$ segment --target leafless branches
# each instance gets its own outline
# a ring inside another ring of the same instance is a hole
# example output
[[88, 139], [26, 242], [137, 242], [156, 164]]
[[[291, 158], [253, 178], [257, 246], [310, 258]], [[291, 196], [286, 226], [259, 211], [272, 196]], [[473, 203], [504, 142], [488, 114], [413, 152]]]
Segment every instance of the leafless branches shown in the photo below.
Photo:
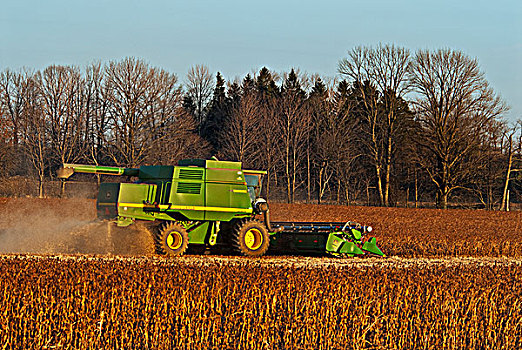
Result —
[[363, 141], [366, 145], [367, 155], [375, 169], [378, 189], [381, 205], [389, 206], [390, 179], [394, 157], [398, 147], [397, 144], [400, 134], [404, 132], [407, 124], [408, 115], [403, 98], [409, 87], [407, 75], [410, 64], [410, 54], [408, 50], [390, 45], [380, 45], [375, 48], [369, 47], [357, 47], [350, 52], [347, 58], [342, 59], [339, 63], [339, 73], [351, 79], [356, 88], [361, 102], [360, 111], [361, 118], [364, 120], [363, 127], [366, 137]]
[[177, 84], [177, 78], [163, 70], [149, 67], [144, 61], [128, 58], [121, 62], [111, 62], [106, 69], [106, 75], [108, 112], [112, 130], [106, 138], [111, 150], [111, 157], [115, 163], [133, 167], [143, 162], [159, 140], [169, 136], [162, 129], [175, 120], [175, 112], [181, 100], [181, 92]]
[[186, 83], [187, 89], [187, 94], [195, 107], [194, 116], [198, 125], [203, 125], [205, 118], [205, 109], [211, 100], [212, 96], [214, 81], [213, 77], [210, 73], [208, 67], [201, 65], [195, 65], [197, 66], [191, 67], [187, 75]]
[[501, 99], [495, 95], [479, 68], [476, 60], [470, 58], [459, 52], [447, 50], [439, 50], [435, 52], [419, 51], [414, 60], [411, 73], [411, 84], [420, 97], [415, 101], [421, 133], [417, 141], [419, 145], [418, 161], [426, 171], [437, 188], [439, 201], [442, 207], [447, 207], [447, 199], [450, 192], [459, 187], [480, 162], [479, 148], [495, 120], [507, 109]]
[[406, 49], [390, 45], [371, 47], [356, 47], [339, 64], [339, 71], [345, 80], [330, 80], [293, 70], [277, 74], [264, 66], [258, 73], [227, 83], [220, 73], [213, 75], [206, 66], [196, 65], [190, 69], [183, 87], [173, 74], [134, 58], [102, 64], [94, 62], [83, 70], [77, 67], [51, 66], [39, 72], [4, 70], [0, 75], [0, 165], [12, 165], [8, 173], [39, 178], [39, 195], [45, 195], [43, 184], [63, 162], [91, 162], [135, 167], [146, 164], [175, 164], [179, 158], [218, 156], [223, 159], [241, 161], [248, 167], [269, 170], [265, 188], [272, 199], [342, 202], [360, 201], [364, 193], [366, 203], [388, 206], [409, 202], [411, 189], [417, 203], [423, 200], [432, 201], [435, 193], [441, 207], [446, 207], [450, 195], [453, 200], [463, 195], [483, 203], [486, 208], [507, 207], [507, 192], [520, 195], [520, 134], [509, 130], [501, 118], [507, 107], [488, 84], [476, 61], [459, 52], [450, 50], [420, 51], [413, 55]]
[[247, 92], [242, 97], [238, 104], [232, 108], [226, 126], [222, 141], [223, 151], [223, 155], [228, 159], [232, 159], [240, 161], [244, 163], [246, 167], [256, 167], [256, 161], [262, 151], [263, 144], [260, 140], [261, 129], [259, 127], [262, 117], [259, 111], [259, 98], [254, 92]]

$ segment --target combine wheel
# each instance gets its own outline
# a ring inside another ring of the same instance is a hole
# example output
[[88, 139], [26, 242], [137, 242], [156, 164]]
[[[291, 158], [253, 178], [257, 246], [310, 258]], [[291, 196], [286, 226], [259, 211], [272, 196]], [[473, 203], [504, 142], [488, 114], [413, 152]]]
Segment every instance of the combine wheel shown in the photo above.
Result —
[[188, 240], [189, 242], [188, 234], [185, 228], [179, 224], [174, 222], [169, 222], [160, 227], [157, 236], [157, 247], [158, 253], [162, 254], [166, 254], [172, 256], [179, 256], [185, 253], [188, 247]]
[[265, 225], [256, 220], [242, 220], [237, 223], [233, 229], [231, 240], [232, 246], [237, 253], [246, 256], [261, 256], [266, 253], [269, 246], [269, 236]]

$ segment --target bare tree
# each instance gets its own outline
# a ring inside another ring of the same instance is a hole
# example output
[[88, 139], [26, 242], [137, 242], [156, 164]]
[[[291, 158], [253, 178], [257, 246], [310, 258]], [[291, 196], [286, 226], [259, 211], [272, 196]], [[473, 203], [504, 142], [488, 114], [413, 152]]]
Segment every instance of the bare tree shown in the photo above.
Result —
[[225, 128], [225, 136], [221, 144], [223, 155], [227, 158], [243, 162], [246, 167], [254, 167], [261, 151], [261, 145], [259, 141], [261, 116], [259, 112], [260, 101], [257, 95], [254, 91], [246, 91], [238, 104], [231, 109]]
[[369, 47], [356, 47], [349, 54], [347, 58], [342, 59], [339, 63], [339, 73], [352, 79], [359, 92], [363, 107], [363, 112], [365, 136], [363, 140], [367, 145], [369, 156], [375, 168], [378, 189], [381, 205], [389, 206], [390, 180], [394, 156], [398, 148], [398, 134], [404, 132], [404, 117], [408, 115], [400, 112], [404, 104], [403, 98], [409, 87], [406, 75], [410, 62], [410, 54], [408, 50], [390, 45], [379, 45], [375, 48]]
[[108, 95], [103, 66], [99, 63], [94, 63], [86, 67], [85, 82], [83, 91], [85, 102], [85, 127], [84, 134], [85, 138], [84, 142], [88, 145], [88, 149], [89, 156], [97, 165], [103, 153], [105, 136], [109, 129], [108, 106], [108, 102], [105, 97]]
[[292, 69], [284, 81], [278, 106], [279, 112], [279, 126], [282, 136], [283, 161], [286, 184], [287, 201], [292, 204], [295, 200], [296, 189], [300, 185], [299, 174], [305, 154], [305, 147], [311, 125], [311, 114], [306, 101], [306, 94], [302, 86], [308, 83], [307, 77], [303, 77], [299, 78], [298, 74]]
[[108, 114], [111, 124], [111, 131], [106, 139], [110, 156], [115, 163], [133, 167], [137, 166], [142, 163], [153, 150], [156, 144], [163, 138], [173, 136], [159, 130], [175, 120], [175, 110], [180, 100], [181, 91], [177, 84], [177, 77], [160, 69], [152, 68], [142, 61], [132, 58], [127, 58], [120, 62], [111, 62], [106, 68], [106, 96], [108, 107]]
[[503, 177], [504, 171], [504, 161], [506, 149], [505, 134], [507, 131], [507, 126], [502, 121], [492, 121], [485, 132], [475, 152], [467, 160], [473, 159], [474, 165], [472, 171], [466, 179], [466, 183], [463, 187], [464, 191], [458, 191], [460, 195], [464, 195], [466, 191], [475, 194], [478, 199], [488, 211], [493, 209], [497, 203], [500, 203], [501, 181], [498, 180]]
[[41, 78], [39, 72], [33, 76], [26, 76], [27, 81], [25, 83], [26, 88], [25, 93], [23, 111], [21, 121], [21, 125], [23, 138], [22, 143], [24, 149], [37, 173], [39, 186], [38, 187], [38, 194], [41, 199], [44, 195], [44, 191], [45, 171], [48, 164], [49, 145], [50, 141], [48, 135], [47, 122], [42, 111], [42, 101], [38, 89], [38, 82]]
[[[0, 108], [5, 119], [4, 129], [11, 139], [10, 142], [13, 148], [11, 153], [5, 154], [7, 162], [12, 165], [17, 163], [17, 158], [23, 158], [24, 154], [37, 173], [38, 185], [38, 193], [40, 197], [44, 197], [44, 187], [45, 173], [48, 162], [48, 151], [49, 143], [48, 134], [46, 129], [47, 123], [41, 111], [41, 100], [36, 81], [38, 80], [39, 74], [35, 74], [27, 70], [15, 73], [7, 70], [0, 75]], [[5, 137], [4, 141], [9, 140]]]
[[214, 83], [213, 75], [209, 71], [208, 67], [201, 65], [197, 65], [190, 68], [186, 80], [187, 93], [195, 107], [195, 118], [198, 125], [198, 132], [200, 132], [205, 121], [206, 113], [206, 107], [211, 101], [213, 93]]
[[[507, 163], [502, 196], [502, 201], [501, 205], [500, 210], [509, 210], [508, 195], [508, 190], [511, 177], [512, 173], [517, 172], [522, 172], [522, 168], [514, 167], [515, 155], [518, 147], [518, 152], [520, 156], [520, 149], [522, 146], [522, 142], [519, 141], [522, 140], [522, 120], [519, 120], [514, 127], [507, 131], [504, 135], [507, 145]], [[516, 138], [518, 136], [519, 140], [517, 146]]]
[[335, 163], [338, 147], [342, 146], [344, 142], [338, 138], [340, 129], [344, 126], [338, 124], [338, 114], [334, 113], [334, 105], [330, 96], [332, 92], [322, 81], [319, 77], [314, 77], [315, 83], [309, 96], [308, 103], [311, 114], [311, 128], [307, 148], [307, 186], [307, 200], [310, 201], [311, 187], [311, 173], [310, 168], [312, 165], [316, 172], [317, 198], [318, 203], [320, 204], [335, 173], [336, 167]]
[[1, 178], [7, 175], [5, 170], [9, 168], [9, 159], [12, 154], [11, 149], [12, 149], [13, 135], [12, 129], [11, 122], [8, 117], [8, 113], [4, 112], [4, 105], [0, 103], [0, 167], [4, 170], [0, 174], [0, 178]]
[[9, 127], [12, 128], [13, 141], [15, 145], [19, 143], [18, 140], [20, 129], [19, 131], [19, 126], [23, 109], [25, 93], [24, 95], [25, 84], [24, 73], [16, 73], [9, 70], [5, 70], [0, 75], [0, 101], [4, 118], [9, 119]]
[[4, 142], [7, 142], [4, 149], [4, 156], [10, 160], [6, 162], [4, 169], [14, 169], [20, 165], [20, 161], [23, 157], [19, 148], [21, 144], [21, 139], [23, 139], [23, 123], [25, 108], [28, 101], [27, 99], [29, 90], [32, 85], [32, 76], [35, 74], [28, 70], [24, 70], [19, 72], [14, 72], [6, 70], [0, 74], [0, 106], [3, 122], [3, 129], [10, 138], [4, 138]]
[[154, 147], [148, 156], [147, 161], [152, 164], [176, 164], [177, 161], [184, 158], [208, 158], [211, 147], [209, 143], [197, 134], [196, 129], [197, 127], [192, 115], [187, 113], [181, 108], [179, 108], [175, 115], [175, 120], [167, 123], [157, 131], [162, 136], [157, 139]]
[[[61, 66], [51, 66], [46, 68], [38, 78], [37, 83], [41, 101], [41, 106], [44, 119], [48, 128], [48, 134], [50, 142], [50, 150], [54, 158], [58, 164], [68, 163], [77, 161], [84, 157], [87, 146], [84, 135], [85, 103], [83, 91], [84, 87], [84, 82], [81, 76], [79, 69], [71, 67]], [[62, 182], [61, 191], [61, 196], [63, 196], [65, 188], [65, 182]]]
[[416, 102], [417, 117], [422, 129], [418, 139], [418, 161], [427, 172], [437, 189], [437, 201], [440, 207], [447, 208], [448, 196], [453, 190], [463, 187], [467, 177], [473, 172], [473, 168], [481, 161], [477, 153], [491, 125], [506, 111], [506, 107], [500, 98], [496, 96], [480, 69], [477, 61], [468, 57], [461, 52], [444, 49], [433, 52], [422, 50], [417, 53], [411, 69], [411, 83], [419, 97]]

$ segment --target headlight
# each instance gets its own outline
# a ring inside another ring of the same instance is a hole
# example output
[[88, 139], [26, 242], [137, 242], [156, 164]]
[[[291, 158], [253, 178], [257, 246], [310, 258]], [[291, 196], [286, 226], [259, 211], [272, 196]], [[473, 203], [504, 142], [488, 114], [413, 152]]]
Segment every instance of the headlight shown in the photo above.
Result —
[[366, 229], [366, 230], [368, 233], [372, 232], [373, 228], [371, 226], [367, 226]]
[[257, 198], [253, 204], [254, 211], [258, 214], [260, 214], [267, 211], [268, 209], [268, 204], [265, 199], [261, 198]]

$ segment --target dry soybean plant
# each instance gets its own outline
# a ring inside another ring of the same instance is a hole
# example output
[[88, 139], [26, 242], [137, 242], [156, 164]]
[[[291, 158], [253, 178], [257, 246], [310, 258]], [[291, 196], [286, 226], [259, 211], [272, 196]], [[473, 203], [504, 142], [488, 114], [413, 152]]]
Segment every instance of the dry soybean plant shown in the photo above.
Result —
[[79, 349], [93, 348], [104, 349], [416, 349], [483, 349], [487, 348], [513, 349], [522, 347], [522, 268], [519, 262], [512, 260], [482, 264], [383, 264], [377, 267], [347, 265], [305, 266], [285, 263], [285, 256], [278, 265], [256, 263], [256, 259], [215, 259], [204, 257], [189, 257], [177, 259], [103, 259], [80, 257], [52, 257], [8, 256], [0, 258], [0, 345], [2, 349], [47, 349], [56, 348]]

